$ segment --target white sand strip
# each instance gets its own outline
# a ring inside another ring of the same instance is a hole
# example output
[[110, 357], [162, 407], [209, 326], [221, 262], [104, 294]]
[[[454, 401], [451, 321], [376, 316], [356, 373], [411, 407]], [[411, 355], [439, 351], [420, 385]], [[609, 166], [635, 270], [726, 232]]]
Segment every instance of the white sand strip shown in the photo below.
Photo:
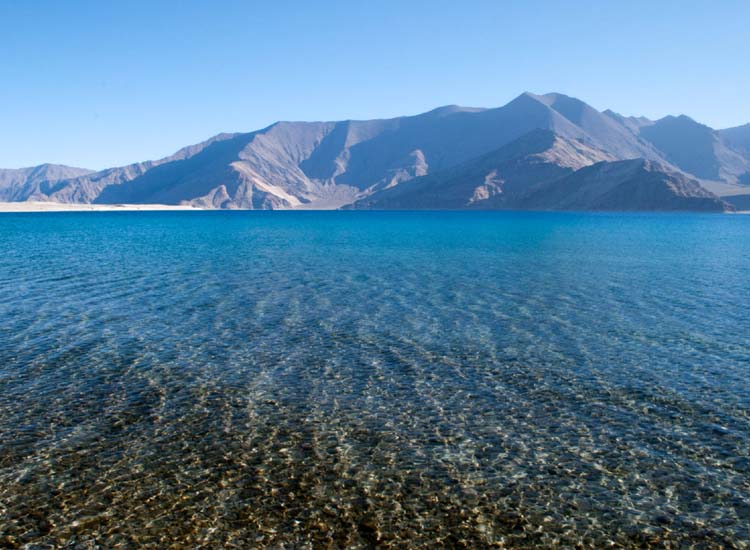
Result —
[[141, 204], [69, 204], [52, 202], [32, 201], [26, 202], [0, 202], [0, 213], [5, 212], [58, 212], [101, 211], [167, 211], [176, 210], [180, 211], [191, 210], [204, 210], [188, 205]]

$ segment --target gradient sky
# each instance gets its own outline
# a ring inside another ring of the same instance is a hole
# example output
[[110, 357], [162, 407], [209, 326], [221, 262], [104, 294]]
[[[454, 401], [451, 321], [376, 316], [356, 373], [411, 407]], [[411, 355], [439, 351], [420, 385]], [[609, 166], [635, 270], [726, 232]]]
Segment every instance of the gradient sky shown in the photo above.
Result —
[[575, 96], [598, 108], [654, 118], [683, 113], [718, 128], [750, 123], [750, 4], [747, 0], [679, 1], [408, 1], [158, 1], [0, 0], [0, 167], [11, 168], [53, 162], [98, 169], [162, 156], [223, 131], [250, 131], [280, 120], [327, 120], [386, 117], [423, 112], [443, 104], [498, 107], [525, 90], [540, 93], [556, 91]]

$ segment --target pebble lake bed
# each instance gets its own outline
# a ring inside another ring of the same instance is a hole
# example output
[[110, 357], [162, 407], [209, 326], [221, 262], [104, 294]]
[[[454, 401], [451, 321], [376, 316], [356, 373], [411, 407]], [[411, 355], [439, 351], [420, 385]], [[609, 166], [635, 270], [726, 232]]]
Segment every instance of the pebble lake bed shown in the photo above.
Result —
[[520, 548], [556, 547], [750, 548], [750, 217], [729, 215], [478, 212], [123, 212], [6, 213], [0, 221], [0, 548]]

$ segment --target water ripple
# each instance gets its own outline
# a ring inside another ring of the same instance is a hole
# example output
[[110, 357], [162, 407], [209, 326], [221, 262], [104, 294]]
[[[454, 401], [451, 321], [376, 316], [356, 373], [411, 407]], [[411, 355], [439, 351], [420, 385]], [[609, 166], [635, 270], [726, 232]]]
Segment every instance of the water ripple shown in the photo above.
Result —
[[727, 216], [409, 213], [214, 213], [17, 214], [0, 217], [0, 430], [0, 546], [12, 548], [255, 547], [346, 548], [633, 547], [749, 548], [750, 544], [750, 298], [750, 218]]

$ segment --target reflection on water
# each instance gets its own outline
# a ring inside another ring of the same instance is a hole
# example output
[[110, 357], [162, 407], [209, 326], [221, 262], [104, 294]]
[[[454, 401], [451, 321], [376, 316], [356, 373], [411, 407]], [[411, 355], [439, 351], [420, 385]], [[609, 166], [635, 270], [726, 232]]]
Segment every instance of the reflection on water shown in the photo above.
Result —
[[746, 548], [750, 538], [750, 217], [516, 214], [257, 213], [81, 214], [7, 215], [0, 218], [0, 426], [0, 548], [255, 547], [314, 548], [624, 546]]

